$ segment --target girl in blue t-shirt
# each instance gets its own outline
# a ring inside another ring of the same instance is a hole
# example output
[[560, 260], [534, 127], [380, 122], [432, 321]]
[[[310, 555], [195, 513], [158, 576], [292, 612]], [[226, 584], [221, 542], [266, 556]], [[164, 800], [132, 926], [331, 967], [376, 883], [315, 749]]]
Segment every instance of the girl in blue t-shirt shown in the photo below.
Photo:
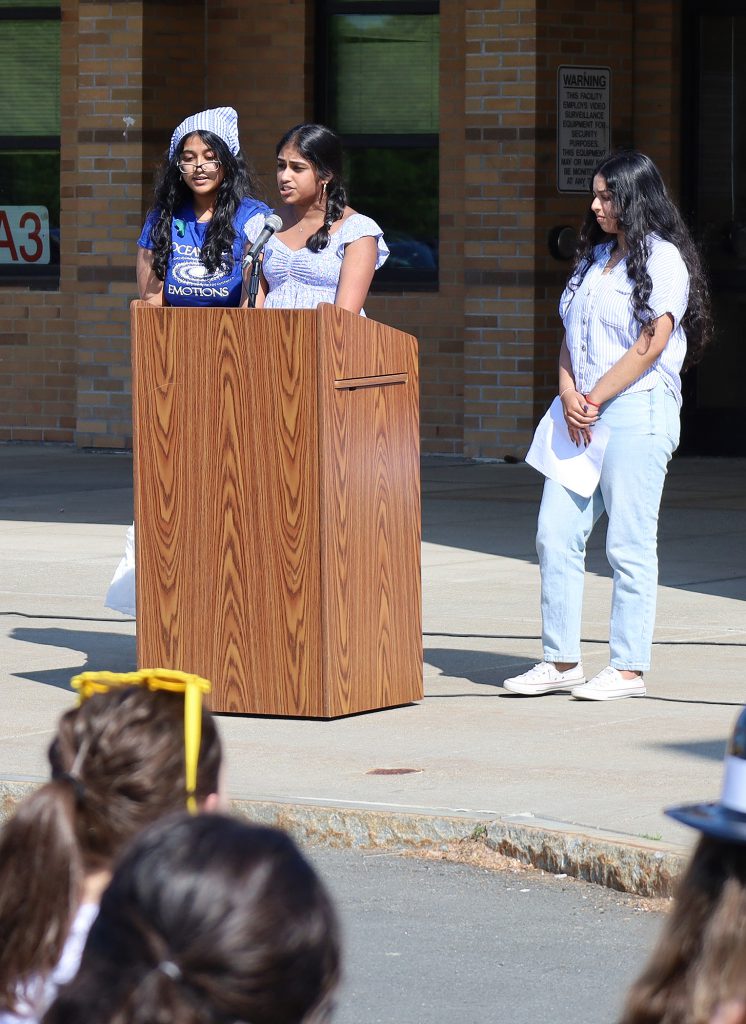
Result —
[[253, 197], [258, 185], [240, 150], [236, 111], [231, 107], [220, 107], [195, 114], [183, 121], [173, 133], [168, 154], [157, 176], [154, 203], [138, 240], [137, 276], [140, 298], [157, 305], [188, 306], [241, 306], [247, 301], [243, 288], [241, 262], [248, 240], [244, 227], [253, 216], [271, 212], [264, 204]]
[[[270, 214], [267, 206], [253, 197], [257, 184], [240, 150], [236, 111], [230, 107], [221, 107], [194, 114], [177, 126], [156, 182], [154, 202], [138, 241], [137, 278], [140, 298], [155, 305], [236, 307], [248, 305], [242, 278], [242, 257], [251, 240], [244, 229], [252, 216]], [[124, 552], [106, 595], [105, 605], [126, 615], [135, 615], [134, 524], [128, 530]]]

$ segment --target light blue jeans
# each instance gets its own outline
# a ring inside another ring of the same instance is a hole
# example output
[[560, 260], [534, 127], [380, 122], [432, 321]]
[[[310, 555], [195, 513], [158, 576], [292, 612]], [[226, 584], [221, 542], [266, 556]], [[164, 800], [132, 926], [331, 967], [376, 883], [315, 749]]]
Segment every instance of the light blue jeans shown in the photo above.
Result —
[[606, 552], [613, 576], [609, 645], [611, 665], [619, 670], [643, 671], [649, 668], [655, 614], [658, 570], [657, 557], [657, 528], [659, 509], [667, 465], [679, 442], [679, 409], [674, 395], [661, 381], [651, 391], [623, 394], [602, 405], [600, 416], [611, 432], [604, 459], [599, 485], [591, 498], [583, 498], [547, 478], [539, 512], [537, 547], [541, 572], [542, 637], [545, 662], [579, 662], [586, 543], [597, 520], [605, 510], [608, 516]]

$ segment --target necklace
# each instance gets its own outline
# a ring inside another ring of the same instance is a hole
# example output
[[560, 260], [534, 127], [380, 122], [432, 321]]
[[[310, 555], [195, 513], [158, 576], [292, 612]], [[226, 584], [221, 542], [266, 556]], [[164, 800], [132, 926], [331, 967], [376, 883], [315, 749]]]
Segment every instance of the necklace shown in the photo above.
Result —
[[605, 267], [605, 271], [609, 271], [621, 262], [626, 257], [627, 252], [617, 245], [610, 255]]
[[[293, 227], [297, 227], [299, 232], [314, 233], [324, 223], [325, 211], [317, 209], [310, 209], [300, 219], [295, 221]], [[316, 226], [312, 223], [316, 220], [320, 221]]]

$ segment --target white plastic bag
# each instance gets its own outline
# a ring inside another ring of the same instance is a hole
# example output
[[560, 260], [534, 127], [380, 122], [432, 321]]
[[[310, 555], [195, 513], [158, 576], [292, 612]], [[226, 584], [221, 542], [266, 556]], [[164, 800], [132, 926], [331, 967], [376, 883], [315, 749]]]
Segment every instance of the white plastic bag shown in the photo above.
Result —
[[105, 606], [129, 616], [136, 616], [135, 595], [135, 560], [134, 523], [127, 529], [124, 555], [120, 561], [114, 574], [105, 599]]

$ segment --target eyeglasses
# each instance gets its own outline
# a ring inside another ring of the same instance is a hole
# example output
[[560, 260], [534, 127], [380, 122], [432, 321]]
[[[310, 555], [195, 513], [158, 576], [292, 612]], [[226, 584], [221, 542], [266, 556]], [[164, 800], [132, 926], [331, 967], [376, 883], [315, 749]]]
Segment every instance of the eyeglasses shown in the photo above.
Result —
[[208, 174], [213, 174], [217, 172], [221, 165], [221, 161], [217, 160], [209, 160], [200, 164], [189, 162], [179, 161], [177, 165], [181, 173], [186, 174], [194, 174], [199, 170], [206, 172]]
[[184, 694], [184, 729], [186, 805], [190, 813], [195, 814], [197, 810], [196, 797], [197, 773], [201, 740], [202, 714], [202, 697], [211, 692], [211, 682], [198, 676], [174, 670], [158, 669], [144, 669], [134, 673], [85, 672], [71, 679], [71, 686], [78, 691], [80, 703], [96, 694], [106, 693], [113, 689], [128, 686], [142, 686], [154, 691], [163, 691]]

